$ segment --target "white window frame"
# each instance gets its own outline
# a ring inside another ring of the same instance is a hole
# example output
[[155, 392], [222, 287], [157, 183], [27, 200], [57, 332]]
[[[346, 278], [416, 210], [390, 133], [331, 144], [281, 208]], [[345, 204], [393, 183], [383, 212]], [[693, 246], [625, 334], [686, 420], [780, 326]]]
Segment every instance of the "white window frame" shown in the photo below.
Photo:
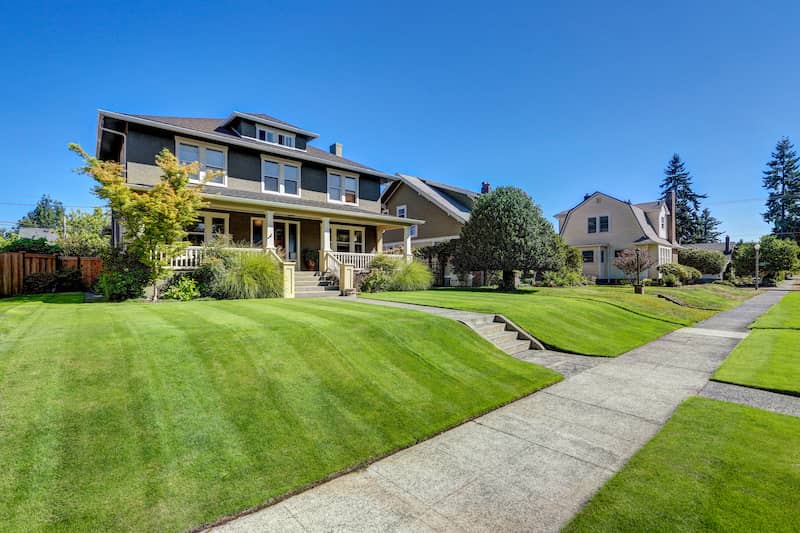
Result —
[[[197, 214], [199, 218], [203, 218], [204, 230], [203, 243], [207, 244], [211, 242], [213, 236], [212, 231], [212, 218], [220, 218], [224, 219], [224, 231], [223, 236], [229, 236], [229, 222], [230, 214], [228, 213], [219, 212], [199, 211]], [[190, 232], [194, 234], [198, 232]]]
[[[331, 244], [335, 251], [338, 246], [338, 242], [336, 238], [336, 231], [339, 229], [350, 231], [350, 238], [349, 242], [350, 246], [350, 251], [341, 253], [365, 253], [366, 249], [366, 233], [365, 226], [359, 226], [339, 224], [330, 224], [331, 232]], [[362, 233], [362, 252], [355, 252], [355, 245], [354, 232], [360, 230]]]
[[[403, 204], [396, 207], [396, 216], [400, 218], [408, 218], [407, 213], [407, 205]], [[418, 227], [416, 224], [409, 227], [409, 235], [413, 238], [417, 238]]]
[[[257, 141], [279, 146], [286, 148], [296, 148], [296, 134], [285, 132], [284, 131], [266, 127], [256, 123], [256, 133], [255, 138]], [[279, 136], [292, 139], [291, 145], [281, 144], [279, 141]], [[276, 141], [271, 141], [267, 140], [268, 134], [274, 134]], [[265, 140], [260, 139], [260, 132], [265, 131]]]
[[205, 156], [206, 149], [210, 149], [223, 152], [224, 161], [223, 176], [223, 182], [219, 183], [208, 181], [203, 184], [208, 186], [223, 187], [228, 187], [228, 147], [177, 136], [175, 138], [175, 154], [178, 159], [180, 156], [180, 145], [194, 146], [198, 148], [199, 167], [197, 180], [190, 177], [190, 183], [202, 183], [206, 176], [206, 154]]
[[[261, 185], [261, 189], [263, 193], [284, 195], [294, 197], [301, 197], [302, 171], [302, 163], [298, 161], [286, 160], [262, 154], [260, 163]], [[265, 188], [265, 180], [263, 164], [265, 161], [277, 164], [279, 169], [278, 184], [278, 191], [269, 190]], [[286, 193], [285, 188], [284, 165], [296, 166], [298, 170], [297, 185], [297, 194]]]
[[[329, 202], [347, 205], [359, 206], [360, 183], [359, 174], [345, 172], [332, 168], [327, 168], [327, 182], [326, 195]], [[345, 195], [345, 179], [349, 177], [355, 179], [356, 186], [355, 195], [355, 202], [348, 202], [344, 201]], [[331, 182], [331, 175], [334, 174], [340, 176], [342, 181], [341, 182], [339, 188], [341, 192], [339, 199], [333, 199], [330, 194]]]
[[[597, 233], [610, 233], [611, 231], [611, 219], [610, 215], [604, 214], [597, 216]], [[608, 229], [605, 231], [601, 231], [601, 226], [600, 221], [601, 217], [607, 217], [608, 221]]]

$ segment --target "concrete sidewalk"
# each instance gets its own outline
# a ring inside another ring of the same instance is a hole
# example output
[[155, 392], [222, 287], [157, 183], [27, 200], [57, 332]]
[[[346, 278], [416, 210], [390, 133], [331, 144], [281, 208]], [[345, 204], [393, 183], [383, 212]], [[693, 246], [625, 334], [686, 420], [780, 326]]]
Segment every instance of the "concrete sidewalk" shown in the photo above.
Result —
[[786, 294], [778, 291], [761, 294], [733, 309], [689, 328], [678, 330], [621, 356], [588, 369], [553, 386], [377, 462], [366, 469], [337, 478], [270, 507], [216, 528], [220, 531], [556, 531], [568, 521], [597, 489], [652, 437], [684, 399], [702, 390], [712, 372], [747, 332], [746, 326]]

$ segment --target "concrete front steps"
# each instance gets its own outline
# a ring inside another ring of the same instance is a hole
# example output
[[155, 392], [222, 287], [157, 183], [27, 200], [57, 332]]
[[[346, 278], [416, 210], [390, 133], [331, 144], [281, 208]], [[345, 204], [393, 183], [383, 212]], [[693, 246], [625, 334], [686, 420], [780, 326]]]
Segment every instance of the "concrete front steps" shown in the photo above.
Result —
[[322, 297], [339, 296], [339, 291], [338, 280], [331, 278], [319, 272], [307, 271], [297, 271], [295, 274], [295, 297], [299, 298], [306, 297]]
[[458, 318], [458, 320], [467, 325], [499, 349], [512, 356], [530, 350], [544, 349], [540, 343], [526, 333], [504, 317], [497, 315], [485, 315], [479, 318], [473, 317]]

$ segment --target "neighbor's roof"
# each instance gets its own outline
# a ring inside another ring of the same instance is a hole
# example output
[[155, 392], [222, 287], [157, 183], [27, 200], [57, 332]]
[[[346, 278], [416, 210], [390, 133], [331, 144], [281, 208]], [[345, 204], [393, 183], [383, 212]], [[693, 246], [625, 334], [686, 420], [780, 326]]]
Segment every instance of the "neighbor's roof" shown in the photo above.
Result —
[[641, 206], [646, 206], [651, 207], [659, 201], [640, 204], [633, 204], [619, 199], [599, 191], [595, 191], [574, 207], [568, 210], [559, 213], [554, 216], [559, 217], [566, 217], [565, 223], [561, 227], [562, 234], [571, 213], [597, 195], [601, 195], [612, 200], [628, 206], [629, 207], [643, 234], [640, 238], [637, 239], [633, 242], [651, 242], [675, 248], [680, 246], [660, 237], [656, 231], [647, 220], [645, 212]]
[[[242, 136], [228, 126], [232, 117], [224, 118], [203, 118], [145, 115], [114, 112], [100, 110], [99, 115], [156, 127], [161, 127], [186, 134], [248, 147], [264, 152], [330, 165], [346, 170], [369, 173], [393, 181], [397, 180], [395, 176], [382, 172], [368, 166], [311, 146], [307, 146], [306, 150], [285, 147], [277, 145], [269, 145], [260, 141]], [[265, 121], [270, 120], [287, 125], [282, 127], [311, 136], [315, 135], [268, 116], [269, 115], [236, 113], [236, 116], [261, 118]]]
[[[465, 189], [428, 180], [424, 178], [398, 173], [397, 176], [402, 183], [404, 183], [461, 223], [465, 224], [469, 218], [471, 211], [471, 207], [465, 204], [456, 197], [452, 193], [463, 195], [472, 200], [476, 199], [479, 195], [478, 193]], [[382, 200], [385, 202], [393, 193], [395, 189], [391, 190], [387, 189]]]
[[[717, 251], [723, 253], [725, 252], [726, 246], [724, 242], [720, 242], [716, 243], [694, 243], [682, 245], [687, 248], [693, 248], [706, 250]], [[731, 242], [729, 247], [731, 251], [735, 247], [735, 243]]]

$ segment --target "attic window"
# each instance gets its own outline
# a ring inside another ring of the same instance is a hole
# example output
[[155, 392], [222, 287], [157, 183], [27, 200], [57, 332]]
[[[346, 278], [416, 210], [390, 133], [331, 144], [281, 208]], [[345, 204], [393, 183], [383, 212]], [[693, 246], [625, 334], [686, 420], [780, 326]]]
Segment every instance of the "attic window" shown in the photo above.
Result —
[[295, 144], [295, 135], [270, 129], [260, 126], [256, 126], [256, 139], [260, 141], [294, 148]]

